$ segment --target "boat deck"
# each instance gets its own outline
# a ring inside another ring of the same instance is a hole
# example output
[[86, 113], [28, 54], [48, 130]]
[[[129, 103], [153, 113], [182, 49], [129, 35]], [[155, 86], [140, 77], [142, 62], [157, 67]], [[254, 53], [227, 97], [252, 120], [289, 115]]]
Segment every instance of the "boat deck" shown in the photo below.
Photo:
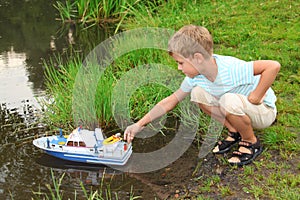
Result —
[[64, 145], [67, 141], [67, 140], [66, 136], [60, 137], [62, 136], [57, 136], [57, 139], [54, 139], [50, 142], [53, 144], [60, 145]]

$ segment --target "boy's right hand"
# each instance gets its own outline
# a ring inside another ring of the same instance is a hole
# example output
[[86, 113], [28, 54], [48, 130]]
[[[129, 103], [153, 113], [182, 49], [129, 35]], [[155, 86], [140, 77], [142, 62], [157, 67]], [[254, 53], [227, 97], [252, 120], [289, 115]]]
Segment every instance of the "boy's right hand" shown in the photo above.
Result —
[[124, 141], [125, 139], [128, 143], [132, 143], [131, 142], [137, 133], [141, 131], [144, 127], [141, 126], [137, 123], [135, 123], [131, 125], [126, 128], [124, 134]]
[[266, 96], [266, 94], [263, 94], [265, 95], [261, 98], [259, 98], [253, 91], [251, 92], [250, 93], [248, 97], [248, 101], [253, 104], [255, 105], [259, 105], [263, 103], [263, 101]]

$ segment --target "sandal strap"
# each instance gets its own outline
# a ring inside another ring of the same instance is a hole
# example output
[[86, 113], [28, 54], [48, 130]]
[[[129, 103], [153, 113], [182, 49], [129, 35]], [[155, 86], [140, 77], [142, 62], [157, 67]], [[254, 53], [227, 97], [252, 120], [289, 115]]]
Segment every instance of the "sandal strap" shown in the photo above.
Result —
[[241, 138], [240, 133], [238, 132], [230, 132], [229, 130], [228, 135], [236, 140], [240, 140]]
[[243, 147], [248, 149], [252, 151], [254, 150], [252, 149], [259, 148], [261, 146], [260, 143], [259, 139], [257, 137], [257, 142], [255, 143], [254, 144], [247, 141], [242, 140], [242, 141], [239, 142], [239, 147]]
[[261, 153], [262, 149], [259, 139], [257, 137], [257, 142], [253, 144], [249, 142], [245, 141], [243, 141], [239, 142], [239, 147], [243, 147], [250, 150], [252, 152], [250, 153], [246, 153], [238, 151], [234, 151], [233, 154], [234, 157], [238, 157], [240, 161], [240, 162], [242, 165], [245, 161], [252, 160], [259, 154]]
[[239, 147], [241, 147], [250, 148], [248, 149], [252, 148], [253, 144], [247, 141], [242, 140], [242, 141], [239, 142]]
[[236, 143], [236, 141], [232, 141], [222, 140], [222, 142], [221, 140], [219, 144], [218, 142], [219, 148], [220, 150], [224, 149]]
[[233, 141], [226, 140], [226, 139], [219, 141], [217, 145], [218, 147], [218, 152], [213, 152], [216, 153], [225, 153], [229, 151], [233, 146], [234, 145], [238, 142], [239, 142], [241, 138], [239, 133], [237, 132], [228, 132], [228, 136], [233, 138]]
[[227, 148], [227, 147], [232, 145], [239, 141], [240, 141], [240, 134], [237, 132], [228, 132], [228, 136], [232, 137], [235, 140], [231, 141], [225, 140], [225, 139], [221, 141], [219, 141], [219, 148], [222, 149]]
[[242, 147], [243, 147], [249, 150], [252, 153], [246, 153], [238, 151], [234, 151], [232, 154], [237, 157], [242, 161], [248, 160], [250, 158], [256, 153], [255, 150], [259, 150], [261, 147], [260, 142], [257, 138], [257, 142], [253, 144], [249, 142], [245, 141], [243, 141], [243, 140], [239, 142], [239, 148]]
[[253, 154], [243, 153], [239, 151], [234, 151], [233, 154], [234, 157], [238, 157], [238, 159], [239, 159], [241, 163], [245, 161], [247, 161], [253, 157]]

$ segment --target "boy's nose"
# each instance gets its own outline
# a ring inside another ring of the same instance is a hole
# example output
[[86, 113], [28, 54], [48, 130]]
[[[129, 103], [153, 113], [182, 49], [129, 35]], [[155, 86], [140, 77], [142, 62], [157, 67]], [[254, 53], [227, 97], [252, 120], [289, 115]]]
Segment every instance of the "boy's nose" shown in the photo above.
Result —
[[178, 66], [178, 70], [182, 70], [182, 67], [179, 63]]

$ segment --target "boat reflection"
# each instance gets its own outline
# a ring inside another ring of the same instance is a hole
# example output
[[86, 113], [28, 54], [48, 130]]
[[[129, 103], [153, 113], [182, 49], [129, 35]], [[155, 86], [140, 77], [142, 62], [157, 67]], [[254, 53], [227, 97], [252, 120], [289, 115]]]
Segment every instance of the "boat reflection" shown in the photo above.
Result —
[[73, 178], [71, 179], [78, 179], [82, 181], [83, 183], [93, 185], [100, 185], [102, 180], [105, 179], [111, 179], [116, 175], [120, 175], [124, 173], [111, 168], [110, 168], [104, 165], [94, 164], [82, 163], [64, 160], [62, 159], [56, 158], [47, 154], [43, 153], [40, 157], [36, 159], [36, 163], [45, 167], [51, 168], [55, 172], [64, 173], [68, 176]]

